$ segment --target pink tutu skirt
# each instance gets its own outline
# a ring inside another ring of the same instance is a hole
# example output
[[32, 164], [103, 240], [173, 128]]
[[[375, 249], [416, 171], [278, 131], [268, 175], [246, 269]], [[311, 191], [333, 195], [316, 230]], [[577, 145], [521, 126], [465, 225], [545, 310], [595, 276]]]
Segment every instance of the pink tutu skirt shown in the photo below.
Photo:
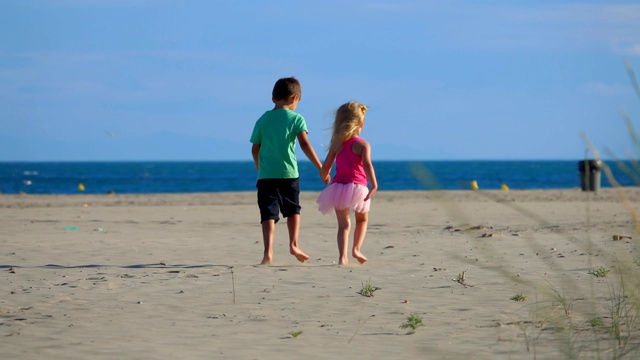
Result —
[[349, 208], [359, 213], [364, 213], [369, 211], [370, 207], [370, 200], [364, 201], [365, 198], [369, 191], [367, 187], [361, 184], [349, 183], [332, 183], [323, 190], [318, 197], [317, 202], [319, 206], [319, 211], [325, 214], [336, 209], [341, 210]]

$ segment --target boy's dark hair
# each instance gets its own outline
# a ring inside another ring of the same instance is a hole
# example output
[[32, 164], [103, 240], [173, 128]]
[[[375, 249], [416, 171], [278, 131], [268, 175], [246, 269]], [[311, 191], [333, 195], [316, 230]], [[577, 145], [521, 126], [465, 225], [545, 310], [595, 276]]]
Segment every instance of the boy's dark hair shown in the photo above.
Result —
[[299, 81], [294, 77], [280, 78], [275, 84], [272, 92], [272, 96], [274, 100], [285, 100], [289, 98], [294, 95], [298, 95], [301, 99], [301, 86]]

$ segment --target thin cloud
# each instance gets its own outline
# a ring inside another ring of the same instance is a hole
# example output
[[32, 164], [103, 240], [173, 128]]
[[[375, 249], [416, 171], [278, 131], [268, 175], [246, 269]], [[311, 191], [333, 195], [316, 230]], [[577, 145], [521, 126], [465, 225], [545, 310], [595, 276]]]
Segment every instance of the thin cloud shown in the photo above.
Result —
[[611, 49], [616, 53], [628, 55], [640, 55], [640, 5], [632, 4], [561, 4], [548, 6], [535, 7], [520, 15], [522, 20], [531, 22], [535, 25], [548, 27], [555, 35], [559, 35], [562, 40], [576, 39], [591, 42], [608, 44]]
[[[464, 6], [453, 3], [431, 3], [419, 4], [407, 3], [395, 6], [393, 4], [379, 3], [368, 6], [382, 10], [404, 10], [409, 20], [413, 22], [420, 21], [427, 24], [427, 28], [438, 29], [437, 33], [431, 31], [424, 34], [435, 42], [448, 47], [478, 48], [500, 50], [557, 50], [571, 48], [593, 49], [597, 48], [627, 55], [637, 55], [640, 44], [640, 5], [616, 4], [497, 4], [492, 5], [471, 3]], [[469, 33], [469, 28], [475, 29]]]
[[628, 92], [628, 86], [624, 86], [620, 84], [610, 84], [602, 82], [590, 82], [582, 85], [579, 89], [586, 92], [599, 95], [616, 95]]
[[45, 5], [48, 6], [62, 6], [95, 7], [130, 7], [144, 5], [156, 5], [169, 2], [168, 0], [52, 0]]
[[395, 3], [388, 2], [390, 3], [370, 3], [365, 6], [370, 10], [377, 11], [382, 11], [386, 12], [391, 11], [403, 11], [415, 8], [414, 4], [406, 3]]
[[616, 53], [627, 56], [636, 56], [640, 57], [640, 42], [632, 44], [624, 43], [614, 43], [612, 46], [613, 51]]

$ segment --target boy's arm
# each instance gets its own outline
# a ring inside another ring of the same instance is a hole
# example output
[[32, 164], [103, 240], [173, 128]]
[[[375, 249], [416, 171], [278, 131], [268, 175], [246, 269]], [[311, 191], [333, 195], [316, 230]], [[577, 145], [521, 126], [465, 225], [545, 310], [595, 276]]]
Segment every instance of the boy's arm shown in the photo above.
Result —
[[261, 145], [259, 144], [253, 144], [252, 147], [251, 151], [255, 166], [258, 171], [259, 169], [259, 153]]
[[[313, 163], [316, 168], [320, 171], [322, 170], [322, 164], [316, 154], [314, 149], [309, 140], [306, 131], [302, 131], [298, 133], [297, 138], [300, 144], [301, 148], [309, 160]], [[329, 181], [328, 177], [323, 177], [321, 172], [321, 180], [327, 185]]]
[[316, 154], [314, 149], [311, 144], [307, 136], [307, 131], [302, 131], [298, 133], [297, 138], [300, 144], [300, 146], [304, 153], [307, 157], [313, 164], [318, 170], [321, 170], [322, 164]]
[[327, 184], [329, 183], [331, 179], [330, 177], [330, 173], [335, 160], [337, 155], [336, 154], [334, 150], [330, 150], [327, 155], [323, 163], [321, 171], [320, 170], [322, 180]]

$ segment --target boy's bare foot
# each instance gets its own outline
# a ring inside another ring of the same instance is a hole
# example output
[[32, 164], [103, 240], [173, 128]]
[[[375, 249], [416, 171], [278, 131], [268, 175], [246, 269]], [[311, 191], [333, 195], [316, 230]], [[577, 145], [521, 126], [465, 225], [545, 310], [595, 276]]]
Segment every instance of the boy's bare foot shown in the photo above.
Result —
[[352, 256], [357, 259], [360, 263], [361, 264], [365, 263], [367, 260], [367, 259], [360, 251], [354, 250], [352, 252]]
[[309, 256], [307, 255], [303, 252], [299, 248], [295, 246], [291, 246], [290, 249], [290, 253], [296, 257], [298, 261], [303, 263], [309, 259]]
[[273, 253], [274, 252], [265, 250], [264, 254], [263, 255], [263, 259], [260, 265], [270, 265], [273, 259]]

